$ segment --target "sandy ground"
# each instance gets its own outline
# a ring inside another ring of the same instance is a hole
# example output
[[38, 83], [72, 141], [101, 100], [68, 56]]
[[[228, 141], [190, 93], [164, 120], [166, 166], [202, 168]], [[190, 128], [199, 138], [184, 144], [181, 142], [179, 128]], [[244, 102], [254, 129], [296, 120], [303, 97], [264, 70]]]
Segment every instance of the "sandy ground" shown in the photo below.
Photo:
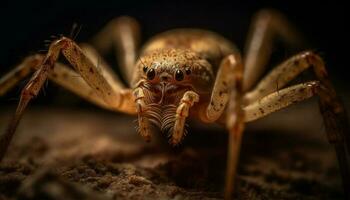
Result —
[[[135, 118], [102, 111], [77, 110], [65, 108], [32, 107], [28, 111], [22, 121], [6, 158], [0, 165], [0, 199], [171, 199], [222, 199], [225, 166], [226, 138], [225, 130], [216, 126], [200, 126], [195, 123], [190, 124], [189, 133], [181, 147], [173, 148], [168, 145], [166, 136], [154, 135], [152, 143], [146, 143], [135, 133]], [[242, 199], [344, 199], [335, 153], [326, 141], [324, 130], [315, 102], [309, 101], [248, 125], [244, 138], [239, 171], [236, 181], [235, 198]], [[2, 108], [0, 112], [0, 131], [3, 131], [13, 108]]]

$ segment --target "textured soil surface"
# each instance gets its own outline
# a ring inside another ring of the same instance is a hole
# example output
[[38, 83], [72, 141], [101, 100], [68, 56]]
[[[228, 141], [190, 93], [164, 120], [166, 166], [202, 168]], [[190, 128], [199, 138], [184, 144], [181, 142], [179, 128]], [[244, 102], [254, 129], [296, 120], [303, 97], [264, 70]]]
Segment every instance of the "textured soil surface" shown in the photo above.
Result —
[[[134, 132], [135, 118], [127, 116], [105, 112], [83, 110], [35, 108], [29, 109], [22, 121], [15, 138], [4, 161], [0, 165], [0, 199], [150, 199], [222, 199], [225, 166], [226, 136], [224, 129], [213, 126], [200, 126], [195, 123], [190, 124], [189, 133], [180, 147], [173, 148], [168, 145], [166, 136], [154, 135], [152, 143], [147, 143]], [[311, 102], [278, 113], [248, 125], [244, 139], [235, 192], [236, 199], [344, 199], [336, 158], [332, 147], [327, 144], [323, 126], [315, 104]], [[0, 129], [2, 133], [13, 109], [2, 108], [0, 114]]]

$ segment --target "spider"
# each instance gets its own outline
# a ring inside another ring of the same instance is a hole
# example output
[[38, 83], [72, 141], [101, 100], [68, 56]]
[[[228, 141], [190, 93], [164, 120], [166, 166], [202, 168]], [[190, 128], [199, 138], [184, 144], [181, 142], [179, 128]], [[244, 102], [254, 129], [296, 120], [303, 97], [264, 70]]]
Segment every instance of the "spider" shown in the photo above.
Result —
[[[185, 122], [188, 117], [196, 118], [205, 123], [220, 123], [225, 124], [229, 133], [225, 190], [224, 197], [229, 200], [232, 196], [242, 137], [245, 122], [253, 121], [293, 104], [318, 95], [321, 113], [325, 123], [328, 141], [334, 145], [337, 154], [344, 187], [345, 189], [350, 188], [349, 177], [349, 156], [350, 144], [346, 112], [329, 79], [322, 58], [312, 51], [306, 51], [295, 55], [280, 64], [258, 82], [270, 57], [273, 41], [277, 36], [290, 45], [300, 45], [300, 36], [281, 13], [273, 10], [261, 10], [255, 17], [251, 26], [245, 53], [243, 59], [233, 43], [216, 33], [210, 31], [197, 29], [177, 29], [168, 31], [155, 36], [139, 50], [140, 26], [132, 17], [119, 17], [111, 22], [92, 39], [94, 48], [87, 44], [77, 45], [72, 39], [62, 36], [50, 44], [48, 51], [45, 55], [40, 54], [29, 56], [17, 67], [0, 80], [0, 94], [3, 94], [32, 72], [35, 72], [21, 93], [20, 100], [14, 116], [0, 142], [0, 159], [3, 158], [22, 115], [30, 100], [37, 95], [47, 79], [52, 81], [100, 107], [114, 111], [137, 115], [138, 119], [138, 133], [148, 142], [156, 128], [169, 134], [169, 143], [175, 146], [181, 142], [185, 134]], [[97, 52], [106, 53], [114, 46], [117, 50], [117, 58], [123, 74], [131, 88], [127, 88], [100, 57]], [[303, 83], [287, 87], [286, 85], [302, 72], [311, 68], [318, 80]], [[71, 68], [57, 61], [60, 55], [64, 56], [71, 66]]]

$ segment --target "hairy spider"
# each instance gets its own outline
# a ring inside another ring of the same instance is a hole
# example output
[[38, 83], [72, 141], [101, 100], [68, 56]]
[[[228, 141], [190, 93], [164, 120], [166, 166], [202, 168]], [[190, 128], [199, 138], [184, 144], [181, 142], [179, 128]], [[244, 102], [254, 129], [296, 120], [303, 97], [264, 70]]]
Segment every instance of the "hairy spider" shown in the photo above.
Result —
[[[22, 91], [18, 107], [14, 116], [0, 142], [0, 160], [5, 153], [21, 117], [30, 100], [37, 95], [44, 82], [49, 79], [87, 100], [109, 110], [138, 115], [138, 133], [148, 141], [155, 127], [169, 134], [171, 145], [177, 145], [183, 140], [186, 117], [195, 117], [206, 123], [223, 122], [229, 130], [225, 198], [230, 200], [233, 190], [244, 124], [316, 95], [318, 96], [329, 142], [334, 145], [337, 155], [345, 189], [350, 188], [349, 179], [349, 156], [350, 144], [346, 112], [329, 79], [322, 58], [313, 52], [307, 51], [297, 54], [279, 65], [257, 83], [270, 57], [272, 41], [277, 35], [290, 45], [300, 45], [300, 36], [283, 16], [276, 11], [264, 10], [257, 14], [253, 21], [248, 39], [246, 54], [243, 59], [234, 44], [218, 34], [209, 31], [196, 29], [175, 29], [155, 36], [138, 51], [140, 32], [138, 23], [130, 17], [121, 17], [114, 20], [93, 38], [93, 45], [100, 53], [105, 53], [115, 46], [122, 71], [131, 88], [125, 87], [108, 66], [100, 57], [93, 47], [86, 44], [77, 45], [72, 39], [62, 37], [52, 42], [46, 55], [35, 55], [27, 57], [21, 64], [0, 80], [0, 94], [3, 94], [25, 77], [35, 70], [34, 74]], [[303, 71], [311, 67], [318, 80], [285, 87], [286, 84], [296, 77]], [[61, 53], [75, 70], [56, 61]]]

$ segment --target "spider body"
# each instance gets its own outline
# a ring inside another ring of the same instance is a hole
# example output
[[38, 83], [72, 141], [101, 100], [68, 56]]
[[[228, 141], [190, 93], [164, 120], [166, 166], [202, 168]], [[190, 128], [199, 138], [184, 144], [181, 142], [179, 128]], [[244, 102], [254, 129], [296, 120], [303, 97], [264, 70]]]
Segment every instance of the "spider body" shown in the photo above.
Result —
[[[323, 117], [329, 142], [335, 146], [345, 192], [350, 186], [350, 175], [349, 162], [350, 142], [348, 122], [345, 110], [330, 81], [322, 58], [313, 52], [307, 51], [295, 55], [280, 64], [258, 82], [271, 54], [272, 39], [278, 36], [288, 44], [296, 46], [300, 45], [300, 35], [279, 12], [264, 9], [256, 15], [252, 24], [243, 58], [232, 42], [217, 34], [209, 31], [196, 29], [176, 29], [155, 36], [139, 51], [140, 29], [135, 19], [127, 17], [118, 18], [107, 25], [92, 41], [93, 47], [87, 44], [77, 44], [69, 38], [62, 37], [52, 42], [46, 55], [30, 56], [0, 80], [0, 95], [5, 93], [23, 78], [35, 71], [32, 77], [22, 91], [21, 96], [16, 112], [5, 133], [0, 139], [0, 160], [3, 158], [25, 109], [32, 98], [38, 94], [44, 82], [48, 79], [67, 89], [81, 97], [103, 108], [138, 116], [138, 131], [146, 140], [150, 140], [155, 127], [169, 134], [171, 145], [179, 145], [185, 133], [185, 124], [187, 117], [193, 117], [207, 123], [221, 122], [226, 125], [229, 134], [228, 139], [227, 170], [226, 175], [225, 198], [230, 199], [232, 195], [243, 131], [245, 123], [258, 119], [276, 111], [314, 96], [319, 96], [321, 113]], [[130, 87], [125, 86], [101, 58], [95, 49], [105, 55], [112, 47], [116, 47], [118, 60], [124, 76]], [[312, 69], [317, 80], [286, 87], [289, 82], [307, 69]], [[73, 69], [57, 61], [60, 54], [68, 61]]]

